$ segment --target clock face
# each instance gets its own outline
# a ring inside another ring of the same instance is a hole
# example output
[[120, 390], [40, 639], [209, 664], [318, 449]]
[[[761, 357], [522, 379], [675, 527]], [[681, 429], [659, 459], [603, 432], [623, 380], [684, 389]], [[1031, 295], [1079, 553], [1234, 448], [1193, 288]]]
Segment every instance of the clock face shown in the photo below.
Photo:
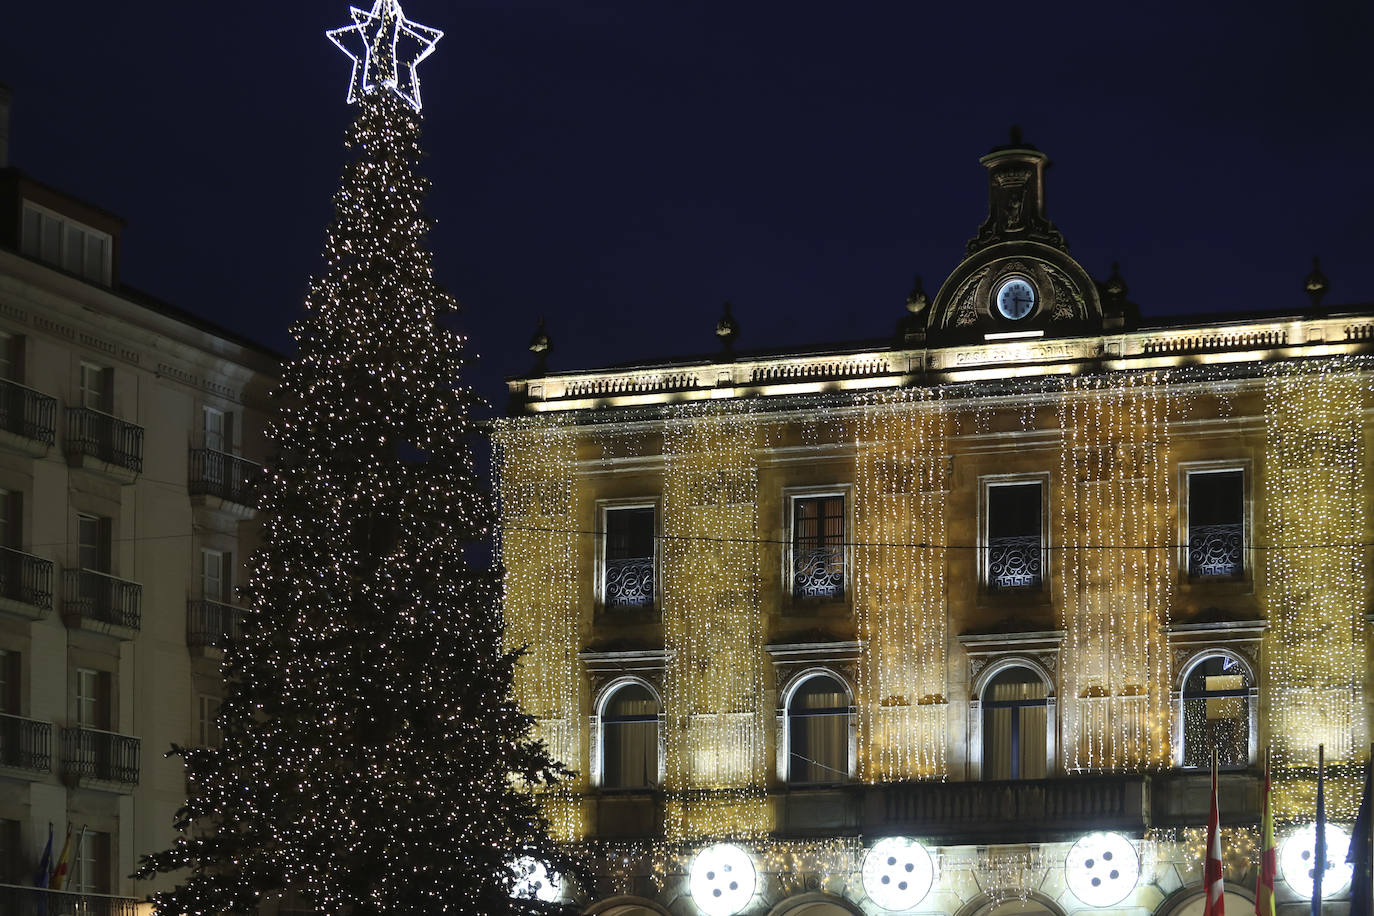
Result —
[[1006, 280], [998, 288], [996, 294], [996, 304], [999, 312], [1009, 320], [1018, 320], [1024, 318], [1033, 310], [1036, 304], [1036, 290], [1026, 279], [1015, 277]]

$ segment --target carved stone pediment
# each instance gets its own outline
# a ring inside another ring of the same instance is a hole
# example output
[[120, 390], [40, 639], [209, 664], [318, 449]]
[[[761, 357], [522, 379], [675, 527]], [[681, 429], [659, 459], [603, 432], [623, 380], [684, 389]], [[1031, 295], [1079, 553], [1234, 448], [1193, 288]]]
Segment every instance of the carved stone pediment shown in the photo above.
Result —
[[587, 672], [593, 697], [598, 696], [606, 686], [619, 679], [630, 677], [645, 681], [661, 694], [663, 675], [669, 653], [662, 649], [629, 649], [625, 650], [603, 651], [587, 650], [578, 654]]
[[863, 644], [857, 641], [831, 641], [827, 642], [802, 642], [767, 645], [765, 650], [773, 664], [776, 688], [780, 697], [794, 679], [808, 670], [823, 669], [833, 672], [852, 687], [857, 680], [857, 665]]
[[968, 633], [957, 637], [968, 657], [970, 693], [971, 699], [977, 699], [981, 690], [980, 675], [994, 663], [1018, 659], [1040, 669], [1050, 680], [1051, 694], [1055, 693], [1060, 645], [1066, 634], [1063, 630], [1030, 630], [1018, 628], [1016, 620], [1003, 623], [1004, 629], [998, 632]]

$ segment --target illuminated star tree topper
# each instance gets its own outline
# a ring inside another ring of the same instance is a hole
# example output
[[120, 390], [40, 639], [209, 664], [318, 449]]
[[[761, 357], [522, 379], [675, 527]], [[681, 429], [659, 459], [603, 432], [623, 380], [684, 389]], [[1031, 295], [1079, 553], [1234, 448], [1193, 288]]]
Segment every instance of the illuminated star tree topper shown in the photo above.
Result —
[[354, 24], [326, 31], [326, 36], [354, 61], [347, 100], [351, 105], [362, 96], [381, 88], [390, 90], [418, 112], [422, 106], [417, 66], [432, 53], [443, 32], [417, 23], [406, 18], [398, 0], [377, 0], [370, 11], [354, 7], [349, 8]]

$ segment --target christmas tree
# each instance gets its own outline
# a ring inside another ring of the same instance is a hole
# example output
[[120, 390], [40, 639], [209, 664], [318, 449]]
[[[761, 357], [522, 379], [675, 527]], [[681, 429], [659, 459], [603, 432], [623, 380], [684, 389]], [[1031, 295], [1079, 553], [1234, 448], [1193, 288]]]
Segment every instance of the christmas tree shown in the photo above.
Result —
[[413, 65], [429, 53], [440, 33], [406, 20], [395, 0], [378, 0], [371, 13], [354, 9], [354, 25], [329, 34], [339, 47], [359, 49], [350, 96], [360, 108], [346, 140], [354, 158], [344, 171], [325, 248], [326, 269], [309, 288], [306, 317], [293, 328], [299, 354], [285, 366], [271, 433], [276, 453], [261, 493], [262, 546], [254, 556], [242, 636], [226, 653], [221, 747], [182, 749], [191, 789], [173, 848], [142, 859], [140, 876], [189, 871], [178, 888], [155, 898], [159, 913], [254, 913], [261, 895], [288, 887], [312, 908], [330, 914], [494, 914], [548, 912], [538, 901], [512, 896], [518, 861], [558, 861], [530, 789], [556, 780], [562, 771], [530, 736], [531, 721], [510, 698], [515, 656], [503, 650], [496, 575], [468, 559], [471, 547], [488, 539], [494, 516], [472, 461], [474, 395], [459, 384], [464, 340], [439, 321], [457, 305], [434, 281], [422, 203], [429, 184], [415, 172], [421, 153], [418, 85]]

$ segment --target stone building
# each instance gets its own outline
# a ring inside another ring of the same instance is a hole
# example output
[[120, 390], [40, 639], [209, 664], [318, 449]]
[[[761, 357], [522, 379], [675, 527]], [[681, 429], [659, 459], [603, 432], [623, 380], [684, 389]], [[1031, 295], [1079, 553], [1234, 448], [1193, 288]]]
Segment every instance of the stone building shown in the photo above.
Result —
[[[721, 318], [719, 356], [599, 371], [547, 372], [543, 331], [533, 345], [542, 365], [510, 383], [511, 411], [496, 432], [509, 642], [527, 647], [516, 691], [554, 752], [578, 774], [545, 801], [553, 826], [588, 865], [579, 880], [539, 880], [541, 893], [571, 900], [588, 913], [807, 916], [902, 911], [969, 916], [1107, 911], [1132, 916], [1200, 913], [1202, 849], [1213, 751], [1218, 757], [1230, 913], [1253, 908], [1263, 764], [1270, 753], [1283, 862], [1280, 909], [1307, 907], [1317, 747], [1324, 746], [1333, 861], [1354, 813], [1369, 734], [1369, 576], [1374, 305], [1329, 308], [1320, 270], [1292, 294], [1275, 291], [1272, 312], [1177, 318], [1141, 317], [1118, 273], [1099, 283], [1074, 259], [1044, 208], [1045, 155], [1018, 138], [986, 155], [989, 215], [932, 299], [917, 285], [892, 339], [785, 353], [736, 353], [734, 318]], [[1323, 882], [1334, 911], [1343, 909], [1349, 873], [1338, 863]]]
[[[129, 879], [139, 855], [165, 847], [186, 792], [182, 762], [163, 757], [169, 746], [213, 744], [221, 646], [236, 626], [235, 589], [242, 581], [241, 525], [251, 517], [249, 486], [264, 451], [264, 401], [278, 362], [273, 353], [128, 288], [118, 281], [122, 221], [8, 167], [0, 150], [0, 913], [131, 915], [152, 886]], [[70, 825], [73, 849], [68, 883], [47, 895], [32, 888], [51, 823], [56, 860]], [[9, 92], [0, 89], [0, 140], [7, 137]]]

